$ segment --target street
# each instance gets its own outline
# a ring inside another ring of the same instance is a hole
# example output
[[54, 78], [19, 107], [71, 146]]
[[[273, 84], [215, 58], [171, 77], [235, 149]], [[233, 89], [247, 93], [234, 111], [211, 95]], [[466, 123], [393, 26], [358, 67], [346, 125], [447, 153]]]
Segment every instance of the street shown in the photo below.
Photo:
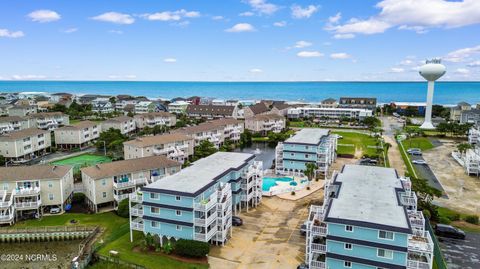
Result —
[[480, 268], [480, 251], [479, 246], [480, 238], [480, 234], [476, 233], [472, 233], [466, 232], [466, 240], [445, 238], [441, 237], [437, 237], [440, 242], [440, 247], [448, 265], [448, 268], [453, 269], [459, 268], [466, 269], [476, 269]]

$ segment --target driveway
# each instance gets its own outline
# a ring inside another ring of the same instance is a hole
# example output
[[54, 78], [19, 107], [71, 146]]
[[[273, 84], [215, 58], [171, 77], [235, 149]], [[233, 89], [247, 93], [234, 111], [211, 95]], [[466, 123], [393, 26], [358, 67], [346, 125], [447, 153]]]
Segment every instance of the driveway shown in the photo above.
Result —
[[[437, 178], [435, 174], [430, 167], [429, 163], [427, 162], [428, 163], [424, 165], [411, 163], [415, 168], [418, 177], [427, 180], [427, 181], [430, 186], [435, 188], [441, 191], [443, 194], [442, 198], [444, 198], [448, 199], [448, 196], [444, 189], [442, 185]], [[411, 155], [411, 160], [423, 160], [427, 161], [421, 156], [415, 155]]]
[[444, 256], [448, 265], [448, 269], [455, 269], [459, 268], [466, 269], [475, 269], [479, 268], [480, 260], [480, 234], [476, 233], [468, 233], [467, 231], [465, 240], [454, 239], [438, 237], [440, 244], [441, 249]]
[[382, 125], [383, 130], [384, 128], [384, 133], [383, 137], [386, 143], [388, 143], [392, 145], [388, 151], [388, 155], [389, 161], [391, 167], [396, 169], [399, 175], [404, 175], [406, 170], [406, 166], [401, 156], [400, 150], [397, 143], [395, 139], [395, 131], [402, 128], [403, 124], [399, 122], [396, 118], [392, 117], [381, 117]]

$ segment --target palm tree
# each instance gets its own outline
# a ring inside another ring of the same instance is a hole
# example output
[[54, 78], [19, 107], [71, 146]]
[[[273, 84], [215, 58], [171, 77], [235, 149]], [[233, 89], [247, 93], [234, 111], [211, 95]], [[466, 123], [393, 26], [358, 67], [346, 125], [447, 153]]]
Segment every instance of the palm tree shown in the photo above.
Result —
[[312, 180], [315, 176], [315, 172], [317, 168], [317, 165], [314, 163], [307, 163], [305, 164], [306, 168], [305, 173], [308, 179], [310, 185]]
[[458, 151], [463, 155], [464, 154], [465, 154], [468, 149], [472, 149], [473, 148], [471, 144], [467, 143], [462, 143], [458, 145], [457, 146]]
[[393, 146], [391, 144], [387, 142], [387, 143], [384, 144], [385, 150], [387, 154], [388, 152], [388, 150]]

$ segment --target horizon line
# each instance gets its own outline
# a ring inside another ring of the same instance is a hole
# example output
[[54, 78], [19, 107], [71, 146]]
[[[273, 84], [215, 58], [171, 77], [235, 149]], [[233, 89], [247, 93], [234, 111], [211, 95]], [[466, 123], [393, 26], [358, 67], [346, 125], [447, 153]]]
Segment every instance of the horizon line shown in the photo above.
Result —
[[[234, 80], [230, 81], [212, 80], [51, 80], [47, 79], [43, 80], [5, 80], [0, 80], [0, 83], [5, 82], [173, 82], [196, 83], [343, 83], [347, 82], [354, 83], [411, 83], [428, 82], [425, 80], [318, 80], [278, 81], [270, 80], [254, 81], [244, 80], [238, 81]], [[435, 82], [448, 82], [446, 83], [455, 82], [472, 82], [476, 83], [480, 82], [480, 80], [441, 80]]]

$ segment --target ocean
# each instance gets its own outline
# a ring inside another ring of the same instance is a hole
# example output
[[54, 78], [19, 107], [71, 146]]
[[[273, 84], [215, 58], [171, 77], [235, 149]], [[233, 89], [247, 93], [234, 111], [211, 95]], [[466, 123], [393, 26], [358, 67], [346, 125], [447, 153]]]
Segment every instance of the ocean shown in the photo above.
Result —
[[[198, 96], [225, 99], [233, 99], [252, 100], [267, 99], [317, 102], [330, 97], [338, 99], [343, 96], [356, 97], [376, 97], [379, 103], [388, 103], [393, 101], [410, 102], [425, 102], [427, 87], [427, 82], [162, 82], [132, 81], [0, 81], [0, 92], [67, 92], [75, 94], [101, 94], [110, 95], [127, 94], [137, 96], [145, 96], [151, 98], [166, 98]], [[434, 104], [452, 105], [462, 101], [468, 102], [472, 104], [480, 103], [480, 82], [446, 82], [440, 81], [435, 84]]]

